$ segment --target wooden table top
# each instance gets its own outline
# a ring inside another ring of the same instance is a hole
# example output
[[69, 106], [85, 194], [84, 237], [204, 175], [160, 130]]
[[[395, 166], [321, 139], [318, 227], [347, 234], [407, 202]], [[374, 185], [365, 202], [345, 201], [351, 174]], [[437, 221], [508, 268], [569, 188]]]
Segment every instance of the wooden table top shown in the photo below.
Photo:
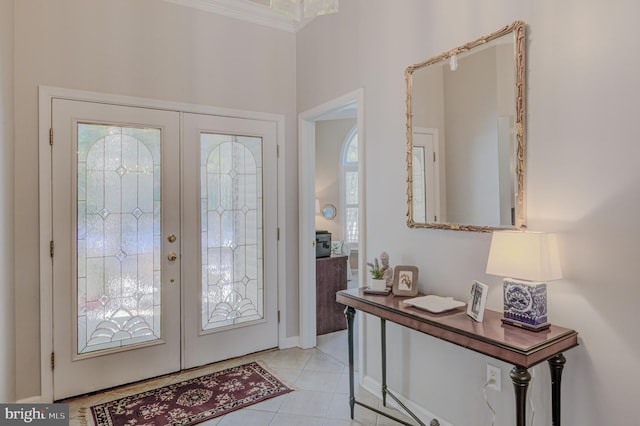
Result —
[[531, 331], [515, 326], [501, 323], [502, 313], [485, 309], [483, 322], [476, 322], [466, 314], [466, 306], [442, 313], [434, 313], [403, 303], [409, 297], [366, 294], [360, 288], [336, 292], [337, 302], [455, 344], [512, 364], [527, 368], [546, 360], [562, 352], [578, 345], [576, 331], [553, 325], [542, 331]]

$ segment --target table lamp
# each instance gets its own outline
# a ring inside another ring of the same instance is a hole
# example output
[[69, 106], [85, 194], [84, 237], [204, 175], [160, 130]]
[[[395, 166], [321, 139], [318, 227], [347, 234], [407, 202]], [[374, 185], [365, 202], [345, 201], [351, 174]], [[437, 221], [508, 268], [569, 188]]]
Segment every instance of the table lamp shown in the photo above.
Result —
[[562, 274], [559, 260], [556, 235], [549, 233], [518, 231], [493, 231], [487, 266], [486, 273], [506, 277], [503, 282], [504, 312], [502, 322], [535, 331], [543, 330], [549, 327], [547, 316], [547, 281], [556, 280], [562, 278]]

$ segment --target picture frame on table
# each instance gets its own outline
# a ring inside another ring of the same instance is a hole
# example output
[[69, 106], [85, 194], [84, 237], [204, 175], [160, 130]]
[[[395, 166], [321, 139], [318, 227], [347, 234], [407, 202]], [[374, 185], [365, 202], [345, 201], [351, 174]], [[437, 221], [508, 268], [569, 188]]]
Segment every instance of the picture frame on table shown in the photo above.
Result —
[[488, 287], [487, 285], [477, 281], [473, 281], [467, 306], [467, 314], [473, 319], [478, 322], [482, 322], [484, 314], [487, 296], [488, 294]]
[[397, 296], [417, 296], [419, 288], [418, 273], [418, 269], [416, 266], [404, 265], [399, 265], [394, 267], [394, 274], [392, 290], [393, 294]]

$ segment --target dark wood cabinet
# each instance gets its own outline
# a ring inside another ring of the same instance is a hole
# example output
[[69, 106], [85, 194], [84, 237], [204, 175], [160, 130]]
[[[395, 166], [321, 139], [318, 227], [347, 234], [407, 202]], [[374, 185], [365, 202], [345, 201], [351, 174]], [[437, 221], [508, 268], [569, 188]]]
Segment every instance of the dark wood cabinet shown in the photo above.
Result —
[[347, 256], [334, 256], [336, 257], [316, 258], [316, 326], [317, 334], [321, 335], [348, 328], [344, 314], [344, 305], [340, 304], [336, 302], [336, 292], [347, 289]]

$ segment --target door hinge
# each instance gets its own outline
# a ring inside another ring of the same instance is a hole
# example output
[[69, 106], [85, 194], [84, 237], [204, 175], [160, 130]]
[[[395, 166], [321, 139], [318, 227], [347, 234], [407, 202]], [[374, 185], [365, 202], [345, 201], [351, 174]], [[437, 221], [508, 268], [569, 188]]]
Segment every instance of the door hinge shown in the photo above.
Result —
[[277, 315], [277, 319], [278, 323], [280, 323], [281, 315], [279, 310], [278, 309]]
[[49, 135], [49, 142], [52, 147], [53, 144], [53, 128], [50, 128]]
[[277, 157], [278, 159], [280, 156], [280, 145], [276, 145]]
[[280, 229], [278, 226], [277, 231], [277, 239], [279, 242], [280, 238]]
[[433, 161], [435, 164], [436, 160], [436, 154], [437, 153], [433, 152]]
[[52, 239], [50, 242], [50, 257], [53, 257], [54, 255], [54, 242]]
[[438, 218], [437, 220], [437, 216], [434, 216], [434, 222], [437, 222]]
[[53, 351], [50, 356], [50, 360], [51, 370], [53, 370], [55, 366], [55, 354]]

